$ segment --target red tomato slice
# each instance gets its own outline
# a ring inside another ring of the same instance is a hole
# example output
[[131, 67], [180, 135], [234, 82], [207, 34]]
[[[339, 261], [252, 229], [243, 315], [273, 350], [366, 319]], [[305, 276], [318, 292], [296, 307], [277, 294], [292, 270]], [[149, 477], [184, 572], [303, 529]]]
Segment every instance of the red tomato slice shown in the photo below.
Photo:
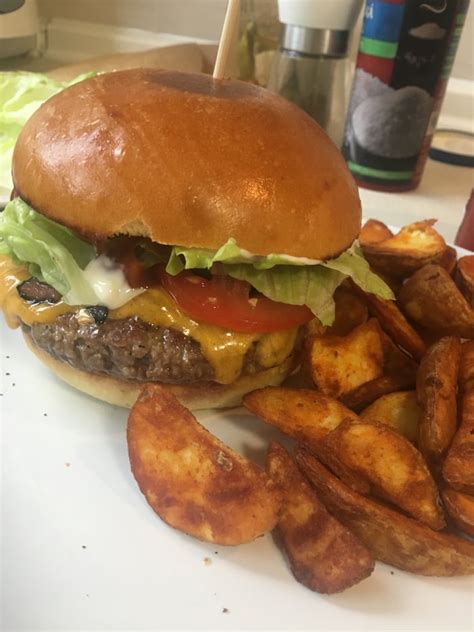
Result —
[[307, 306], [294, 306], [273, 301], [265, 297], [250, 298], [251, 286], [246, 282], [233, 279], [227, 276], [217, 275], [209, 279], [188, 273], [181, 273], [175, 276], [162, 272], [161, 277], [163, 285], [183, 311], [196, 320], [220, 326], [230, 331], [254, 333], [266, 333], [288, 329], [304, 324], [314, 317]]

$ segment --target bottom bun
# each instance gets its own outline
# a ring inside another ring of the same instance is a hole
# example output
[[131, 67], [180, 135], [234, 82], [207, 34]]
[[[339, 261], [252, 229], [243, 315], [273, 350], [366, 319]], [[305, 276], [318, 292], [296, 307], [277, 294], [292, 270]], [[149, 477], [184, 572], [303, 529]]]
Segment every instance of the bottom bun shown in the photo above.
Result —
[[[262, 387], [279, 385], [295, 368], [295, 356], [289, 356], [282, 365], [261, 371], [255, 374], [240, 377], [237, 381], [227, 385], [208, 381], [189, 384], [163, 384], [168, 390], [174, 394], [183, 405], [192, 410], [233, 407], [240, 404], [243, 396], [247, 393]], [[36, 345], [28, 333], [22, 332], [29, 348], [41, 361], [61, 379], [71, 386], [95, 398], [120, 407], [131, 408], [135, 402], [146, 383], [122, 380], [108, 375], [91, 373], [77, 369], [66, 363], [58, 360]]]

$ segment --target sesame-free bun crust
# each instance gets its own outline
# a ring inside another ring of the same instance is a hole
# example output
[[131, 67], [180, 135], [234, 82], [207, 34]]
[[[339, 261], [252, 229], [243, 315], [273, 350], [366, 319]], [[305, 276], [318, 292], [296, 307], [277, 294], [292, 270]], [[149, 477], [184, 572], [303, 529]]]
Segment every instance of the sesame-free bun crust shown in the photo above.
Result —
[[17, 140], [13, 160], [14, 190], [37, 211], [92, 238], [99, 239], [121, 233], [147, 236], [158, 243], [216, 249], [233, 236], [240, 246], [256, 254], [280, 253], [322, 260], [337, 255], [351, 244], [359, 232], [361, 212], [357, 188], [341, 155], [322, 129], [305, 113], [282, 98], [266, 90], [244, 82], [214, 79], [206, 75], [144, 69], [135, 69], [101, 75], [76, 84], [48, 100], [28, 121]]
[[[295, 356], [290, 356], [279, 366], [264, 370], [255, 374], [241, 377], [236, 381], [228, 385], [219, 384], [215, 382], [201, 382], [179, 385], [161, 384], [176, 396], [181, 403], [191, 410], [195, 410], [238, 406], [245, 394], [262, 387], [279, 385], [295, 369], [296, 361]], [[71, 386], [95, 398], [120, 407], [131, 408], [145, 385], [145, 383], [122, 380], [103, 374], [95, 374], [82, 371], [56, 359], [35, 344], [28, 332], [23, 331], [24, 338], [30, 350], [58, 377]]]

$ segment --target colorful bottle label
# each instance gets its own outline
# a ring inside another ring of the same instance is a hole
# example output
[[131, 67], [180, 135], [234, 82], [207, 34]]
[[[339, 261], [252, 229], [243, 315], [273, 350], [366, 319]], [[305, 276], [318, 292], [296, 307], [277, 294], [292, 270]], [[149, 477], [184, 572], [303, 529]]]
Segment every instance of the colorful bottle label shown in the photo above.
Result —
[[343, 151], [350, 169], [360, 184], [370, 187], [388, 190], [414, 189], [420, 179], [454, 59], [464, 20], [470, 0], [367, 0], [356, 68], [343, 143]]

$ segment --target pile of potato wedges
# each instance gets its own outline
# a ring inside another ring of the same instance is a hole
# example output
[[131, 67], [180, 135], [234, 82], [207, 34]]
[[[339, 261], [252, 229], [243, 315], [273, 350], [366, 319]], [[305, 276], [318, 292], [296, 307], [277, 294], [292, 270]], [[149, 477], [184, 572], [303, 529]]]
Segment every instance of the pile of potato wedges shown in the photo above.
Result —
[[389, 301], [365, 293], [347, 280], [336, 291], [336, 319], [332, 326], [324, 329], [317, 321], [308, 326], [301, 371], [287, 386], [262, 388], [245, 396], [243, 404], [248, 411], [295, 441], [292, 453], [275, 441], [268, 446], [265, 471], [230, 448], [205, 429], [167, 390], [158, 385], [147, 385], [130, 413], [127, 432], [131, 469], [147, 501], [164, 521], [185, 533], [216, 544], [237, 545], [276, 529], [295, 578], [313, 591], [330, 594], [344, 590], [369, 576], [378, 560], [415, 574], [445, 576], [474, 574], [474, 440], [474, 255], [458, 258], [455, 250], [447, 246], [430, 220], [408, 225], [395, 235], [383, 223], [370, 219], [361, 230], [360, 244], [372, 268], [391, 286], [397, 300]]

